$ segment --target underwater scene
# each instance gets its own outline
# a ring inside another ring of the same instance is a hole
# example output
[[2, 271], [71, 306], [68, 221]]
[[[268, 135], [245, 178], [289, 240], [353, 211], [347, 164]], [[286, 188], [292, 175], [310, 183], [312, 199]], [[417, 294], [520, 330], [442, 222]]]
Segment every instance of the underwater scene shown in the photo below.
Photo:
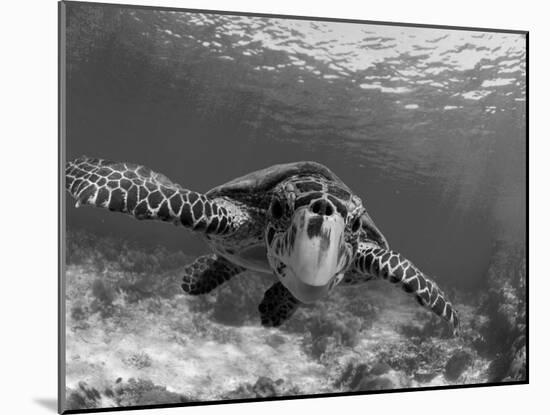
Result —
[[64, 231], [65, 285], [65, 410], [195, 402], [527, 381], [526, 254], [526, 38], [524, 34], [175, 11], [67, 2], [65, 6], [66, 64], [66, 162], [84, 155], [146, 166], [189, 189], [202, 193], [251, 172], [284, 162], [315, 161], [328, 167], [358, 196], [391, 248], [412, 261], [443, 290], [458, 312], [462, 328], [456, 336], [443, 319], [420, 306], [413, 296], [382, 279], [351, 286], [339, 285], [322, 300], [300, 308], [279, 327], [263, 327], [258, 307], [267, 289], [278, 280], [275, 276], [248, 270], [203, 295], [189, 295], [182, 288], [183, 270], [198, 257], [213, 252], [198, 232], [90, 207], [75, 208], [75, 201], [67, 193]]

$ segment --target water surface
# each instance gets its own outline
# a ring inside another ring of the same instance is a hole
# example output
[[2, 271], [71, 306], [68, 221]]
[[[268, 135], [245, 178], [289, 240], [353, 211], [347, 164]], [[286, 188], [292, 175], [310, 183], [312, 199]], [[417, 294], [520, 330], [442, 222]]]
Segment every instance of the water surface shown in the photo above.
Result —
[[[242, 174], [277, 163], [310, 159], [327, 165], [359, 195], [390, 244], [443, 283], [465, 289], [482, 288], [493, 248], [500, 239], [523, 245], [525, 236], [525, 139], [525, 36], [514, 34], [187, 13], [79, 5], [68, 9], [67, 158], [86, 155], [145, 164], [192, 190], [204, 191]], [[151, 246], [159, 244], [194, 255], [208, 251], [204, 242], [184, 230], [157, 223], [140, 222], [100, 210], [67, 208], [69, 229], [87, 229], [99, 235], [115, 235]]]

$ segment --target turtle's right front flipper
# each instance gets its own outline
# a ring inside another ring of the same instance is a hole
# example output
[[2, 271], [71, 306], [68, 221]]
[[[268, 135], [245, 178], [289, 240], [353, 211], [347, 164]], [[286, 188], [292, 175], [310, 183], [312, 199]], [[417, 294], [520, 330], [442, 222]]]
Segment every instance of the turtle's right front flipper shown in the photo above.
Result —
[[128, 214], [138, 219], [149, 219], [170, 222], [193, 230], [211, 234], [223, 234], [230, 233], [238, 227], [243, 215], [239, 208], [228, 202], [213, 201], [204, 195], [184, 188], [169, 180], [166, 176], [139, 165], [86, 157], [82, 157], [66, 163], [66, 189], [76, 200], [76, 206], [90, 205]]
[[372, 244], [360, 243], [354, 262], [353, 272], [358, 276], [363, 275], [366, 280], [374, 278], [382, 278], [392, 283], [400, 285], [403, 290], [414, 295], [420, 304], [448, 321], [451, 325], [455, 336], [459, 331], [459, 318], [456, 310], [436, 283], [432, 281], [410, 261], [397, 252], [384, 249]]

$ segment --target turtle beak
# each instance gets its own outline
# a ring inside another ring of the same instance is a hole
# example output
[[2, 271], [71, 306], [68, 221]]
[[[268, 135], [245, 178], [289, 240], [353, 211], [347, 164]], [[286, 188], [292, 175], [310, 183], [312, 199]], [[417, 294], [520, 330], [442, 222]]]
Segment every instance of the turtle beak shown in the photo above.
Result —
[[352, 255], [351, 249], [345, 241], [345, 221], [339, 214], [334, 212], [330, 215], [313, 213], [308, 207], [303, 207], [295, 212], [290, 226], [277, 242], [275, 252], [277, 257], [282, 263], [275, 267], [278, 277], [285, 287], [299, 300], [305, 303], [311, 303], [326, 295], [341, 279], [351, 260]]

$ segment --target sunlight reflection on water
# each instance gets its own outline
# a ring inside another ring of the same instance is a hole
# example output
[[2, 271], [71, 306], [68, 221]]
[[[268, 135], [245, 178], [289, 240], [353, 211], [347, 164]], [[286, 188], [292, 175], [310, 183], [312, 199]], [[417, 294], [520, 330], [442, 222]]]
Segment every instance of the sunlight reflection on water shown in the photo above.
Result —
[[[401, 249], [450, 278], [474, 281], [483, 275], [494, 240], [505, 238], [523, 243], [525, 232], [525, 36], [514, 34], [251, 17], [84, 6], [69, 16], [69, 123], [68, 158], [84, 154], [143, 163], [194, 189], [203, 191], [246, 173], [276, 163], [310, 159], [329, 165], [362, 198], [378, 224], [396, 249]], [[197, 253], [206, 249], [195, 239], [170, 231], [108, 217], [102, 212], [81, 215], [69, 210], [69, 225], [91, 226], [98, 232], [112, 232]]]

